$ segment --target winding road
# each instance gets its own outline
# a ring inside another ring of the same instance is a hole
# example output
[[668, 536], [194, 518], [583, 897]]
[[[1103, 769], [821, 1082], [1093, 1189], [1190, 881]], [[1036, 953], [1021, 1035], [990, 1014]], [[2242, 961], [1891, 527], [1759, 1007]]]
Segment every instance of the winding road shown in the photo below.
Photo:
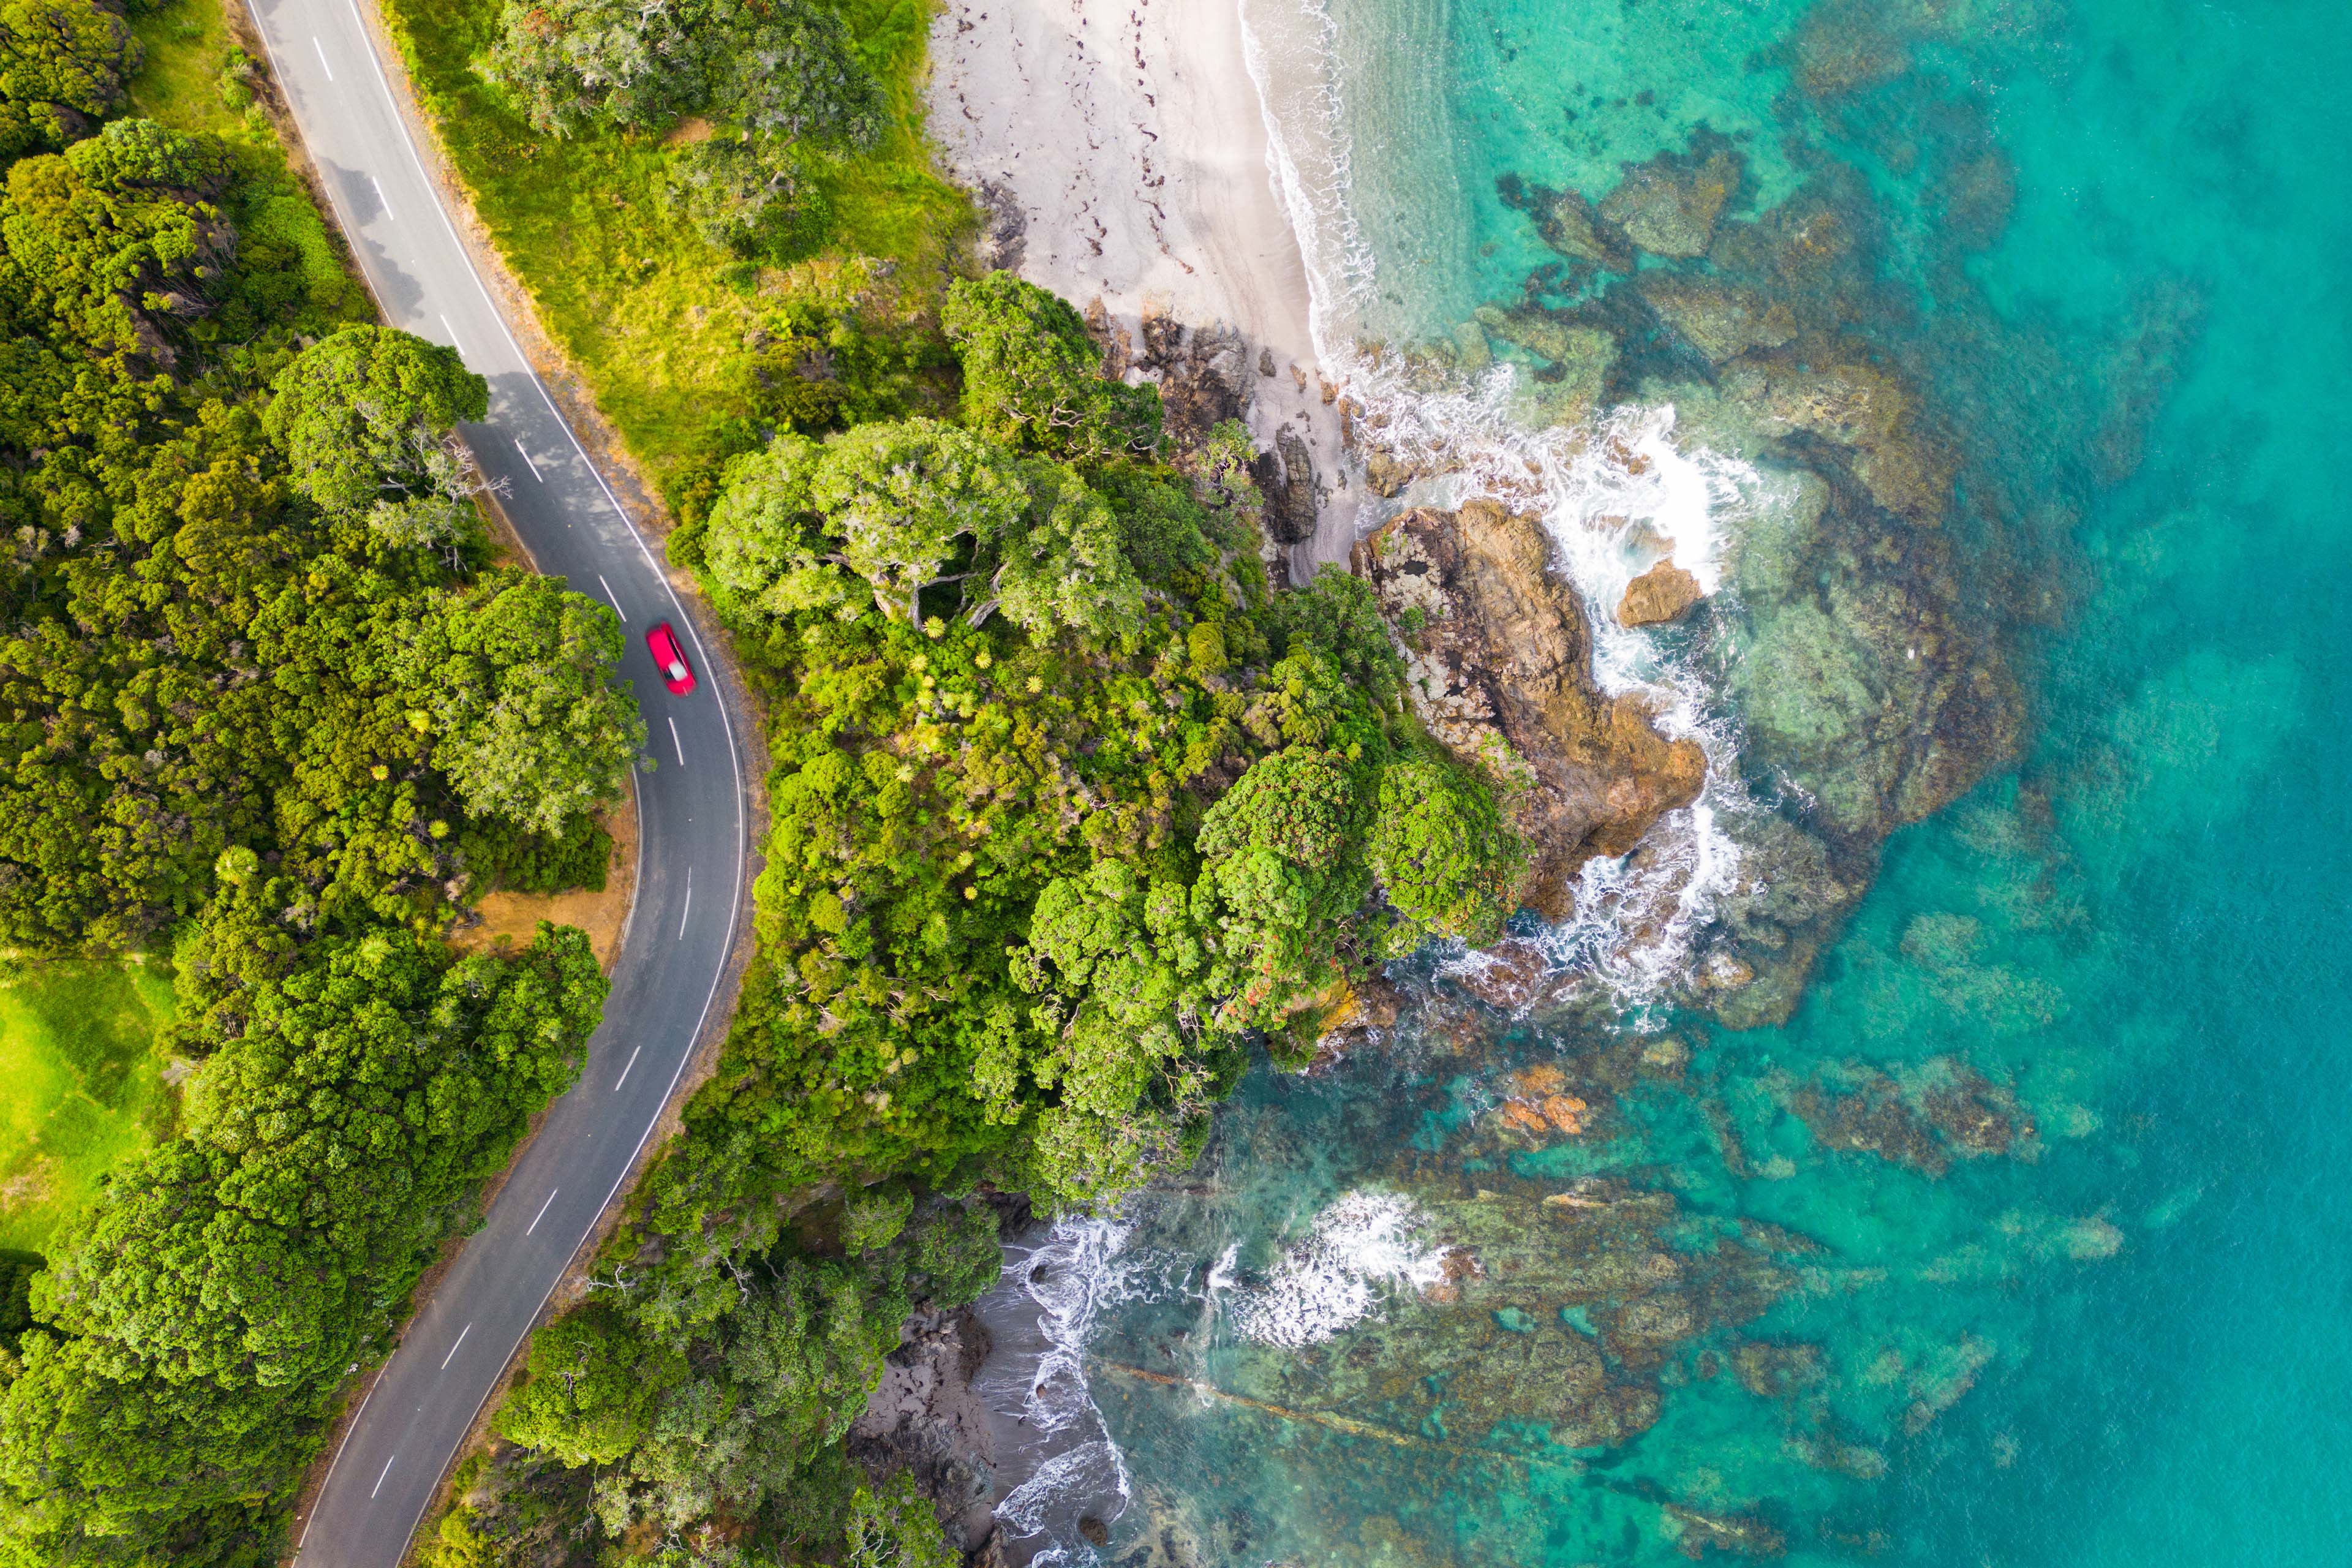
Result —
[[[705, 642], [649, 550], [536, 376], [466, 249], [404, 120], [355, 0], [247, 0], [279, 84], [351, 245], [389, 322], [454, 347], [489, 383], [489, 420], [463, 431], [483, 468], [504, 487], [504, 509], [539, 567], [614, 607], [629, 635], [621, 675], [635, 685], [656, 768], [637, 780], [640, 830], [635, 901], [612, 973], [613, 988], [579, 1083], [553, 1106], [473, 1235], [373, 1380], [310, 1512], [294, 1524], [301, 1568], [395, 1568], [442, 1476], [509, 1360], [650, 1136], [717, 1003], [734, 942], [747, 843], [740, 757], [730, 711], [733, 675]], [[667, 694], [641, 638], [649, 626], [667, 619], [681, 631], [703, 683], [686, 699]]]

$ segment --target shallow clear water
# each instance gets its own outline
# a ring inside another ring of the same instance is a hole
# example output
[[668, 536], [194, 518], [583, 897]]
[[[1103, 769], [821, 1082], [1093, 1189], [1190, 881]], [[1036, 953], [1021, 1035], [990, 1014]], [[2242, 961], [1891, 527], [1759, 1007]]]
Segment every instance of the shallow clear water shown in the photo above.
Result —
[[[1945, 521], [1961, 564], [1960, 613], [1999, 643], [2026, 700], [2019, 751], [1950, 806], [1901, 831], [1786, 1024], [1733, 1031], [1689, 1010], [1685, 994], [1618, 986], [1616, 1016], [1517, 1026], [1435, 983], [1386, 1046], [1312, 1079], [1259, 1075], [1228, 1109], [1199, 1169], [1141, 1202], [1069, 1328], [1133, 1496], [1103, 1557], [1137, 1563], [1642, 1563], [1717, 1552], [1944, 1564], [2341, 1563], [2352, 1480], [2352, 1047], [2347, 1047], [2347, 577], [2352, 184], [2343, 177], [2352, 12], [2326, 1], [1958, 0], [1806, 5], [1789, 0], [1336, 0], [1318, 16], [1249, 0], [1276, 70], [1322, 72], [1293, 189], [1323, 204], [1316, 249], [1327, 343], [1437, 342], [1557, 256], [1496, 192], [1498, 174], [1601, 196], [1624, 162], [1682, 150], [1703, 121], [1745, 161], [1732, 223], [1831, 179], [1884, 287], [1855, 331], [1926, 386], [1970, 502]], [[1708, 726], [1726, 812], [1788, 807], [1741, 738], [1770, 701], [1765, 609], [1705, 640], [1618, 649], [1614, 679], [1677, 682], [1688, 724]], [[1606, 577], [1618, 547], [1561, 502], [1570, 564]], [[1510, 1121], [1549, 1091], [1583, 1100], [1576, 1131]], [[1758, 517], [1717, 506], [1729, 558]], [[1684, 398], [1685, 448], [1710, 427]]]

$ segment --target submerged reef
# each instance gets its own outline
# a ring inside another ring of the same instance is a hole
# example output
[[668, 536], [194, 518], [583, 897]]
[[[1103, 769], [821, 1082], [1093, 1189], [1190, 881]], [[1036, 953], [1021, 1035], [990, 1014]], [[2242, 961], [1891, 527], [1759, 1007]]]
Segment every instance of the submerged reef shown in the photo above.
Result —
[[[1515, 416], [1554, 466], [1592, 464], [1637, 479], [1650, 460], [1610, 410], [1670, 408], [1671, 443], [1728, 474], [1713, 539], [1678, 542], [1639, 515], [1563, 517], [1534, 459], [1521, 477], [1396, 424], [1393, 407], [1349, 405], [1370, 482], [1387, 496], [1465, 471], [1501, 500], [1404, 511], [1358, 553], [1412, 661], [1423, 721], [1465, 757], [1492, 758], [1496, 730], [1547, 780], [1504, 708], [1584, 710], [1568, 748], [1610, 809], [1548, 783], [1520, 817], [1538, 852], [1528, 904], [1549, 921], [1563, 919], [1576, 894], [1558, 881], [1591, 855], [1631, 855], [1622, 884], [1649, 889], [1645, 903], [1612, 911], [1634, 939], [1691, 905], [1688, 843], [1643, 837], [1662, 814], [1698, 799], [1686, 741], [1661, 742], [1642, 712], [1641, 690], [1596, 691], [1584, 616], [1555, 616], [1573, 644], [1553, 697], [1532, 690], [1521, 605], [1546, 597], [1517, 584], [1500, 596], [1458, 584], [1471, 533], [1538, 541], [1557, 576], [1567, 531], [1601, 536], [1630, 576], [1613, 605], [1592, 605], [1701, 677], [1718, 734], [1711, 826], [1736, 850], [1738, 871], [1707, 896], [1672, 996], [1738, 1028], [1785, 1021], [1820, 955], [1872, 881], [1887, 836], [1943, 808], [2019, 754], [2029, 715], [2016, 668], [2022, 635], [2061, 620], [2077, 589], [2064, 547], [2072, 513], [2051, 499], [2117, 476], [2193, 317], [2193, 301], [2150, 300], [2145, 329], [2100, 368], [2104, 402], [2030, 330], [2009, 326], [1978, 299], [1958, 262], [1998, 237], [2007, 209], [2005, 166], [1980, 126], [1947, 104], [1935, 166], [1925, 171], [1950, 221], [1898, 245], [1858, 174], [1823, 159], [1789, 195], [1753, 216], [1745, 153], [1702, 126], [1685, 147], [1623, 168], [1613, 190], [1559, 190], [1505, 174], [1496, 191], [1559, 258], [1530, 271], [1518, 297], [1484, 305], [1450, 339], [1379, 353], [1392, 384], [1415, 392], [1486, 382], [1508, 361]], [[1996, 388], [2000, 364], [2033, 378], [2034, 397]], [[1563, 584], [1547, 602], [1570, 602], [1598, 585]]]
[[[1360, 1053], [1307, 1080], [1260, 1077], [1222, 1119], [1200, 1163], [1133, 1205], [1122, 1273], [1096, 1286], [1119, 1312], [1120, 1332], [1088, 1347], [1089, 1386], [1138, 1476], [1182, 1486], [1146, 1485], [1118, 1525], [1121, 1563], [1356, 1561], [1457, 1565], [1536, 1562], [1535, 1542], [1580, 1542], [1579, 1562], [1884, 1551], [1897, 1472], [1956, 1441], [1944, 1418], [2023, 1343], [2017, 1315], [1984, 1308], [2038, 1279], [2112, 1258], [2127, 1237], [2105, 1214], [2067, 1215], [2015, 1192], [1994, 1210], [1972, 1205], [1969, 1173], [2042, 1161], [2045, 1117], [2068, 1139], [2087, 1130], [2045, 1079], [2031, 1100], [2014, 1065], [1942, 1052], [1894, 1060], [1822, 1055], [1759, 1068], [1688, 1031], [1549, 1026], [1540, 1033], [1424, 968], [1402, 980], [1406, 1004], [1382, 1051]], [[1891, 957], [1955, 984], [1971, 958], [1927, 950], [1953, 932], [1906, 931]]]

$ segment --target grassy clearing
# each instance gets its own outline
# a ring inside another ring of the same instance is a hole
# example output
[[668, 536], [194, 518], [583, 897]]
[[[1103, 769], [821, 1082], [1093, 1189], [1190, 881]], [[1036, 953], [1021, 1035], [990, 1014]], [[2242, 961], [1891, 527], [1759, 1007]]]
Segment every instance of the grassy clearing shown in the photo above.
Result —
[[663, 137], [601, 131], [566, 140], [541, 136], [473, 67], [499, 35], [499, 0], [383, 0], [384, 15], [419, 95], [494, 241], [536, 302], [548, 331], [581, 369], [598, 404], [672, 505], [727, 454], [751, 443], [746, 419], [759, 401], [761, 342], [786, 335], [794, 306], [856, 313], [868, 328], [882, 329], [927, 319], [945, 277], [955, 237], [972, 220], [967, 199], [934, 174], [916, 80], [922, 67], [929, 10], [917, 0], [849, 0], [843, 9], [862, 50], [889, 90], [892, 116], [877, 147], [821, 176], [822, 209], [804, 255], [785, 267], [755, 266], [706, 243], [664, 199], [668, 149]]
[[172, 1104], [152, 1041], [174, 1005], [167, 971], [133, 961], [23, 962], [0, 968], [0, 1080], [9, 1087], [0, 1100], [0, 1249], [42, 1250], [51, 1234], [84, 1208], [105, 1173], [164, 1131]]
[[131, 18], [132, 30], [143, 45], [144, 61], [130, 89], [131, 113], [184, 130], [210, 132], [234, 137], [247, 133], [252, 129], [243, 110], [232, 106], [223, 93], [223, 76], [234, 47], [222, 0], [176, 0]]

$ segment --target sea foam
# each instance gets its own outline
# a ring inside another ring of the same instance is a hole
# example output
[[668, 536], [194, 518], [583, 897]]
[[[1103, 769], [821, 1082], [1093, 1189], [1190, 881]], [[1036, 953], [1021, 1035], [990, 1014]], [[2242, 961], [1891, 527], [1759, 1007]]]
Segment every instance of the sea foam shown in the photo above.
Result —
[[1263, 1284], [1241, 1296], [1231, 1313], [1234, 1329], [1241, 1337], [1269, 1346], [1297, 1348], [1324, 1341], [1378, 1312], [1382, 1290], [1423, 1289], [1442, 1279], [1441, 1254], [1417, 1241], [1423, 1218], [1406, 1198], [1392, 1193], [1360, 1190], [1341, 1196], [1318, 1214], [1307, 1238], [1288, 1249]]

